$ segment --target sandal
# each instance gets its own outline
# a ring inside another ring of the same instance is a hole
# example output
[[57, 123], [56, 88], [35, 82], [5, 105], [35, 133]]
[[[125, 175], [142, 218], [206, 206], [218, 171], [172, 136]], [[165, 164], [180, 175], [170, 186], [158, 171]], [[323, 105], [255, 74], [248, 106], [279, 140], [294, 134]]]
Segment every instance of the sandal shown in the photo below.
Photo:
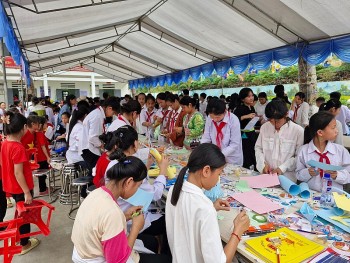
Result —
[[7, 208], [12, 208], [13, 206], [13, 204], [10, 198], [7, 198]]
[[23, 255], [27, 253], [36, 247], [40, 244], [40, 240], [39, 240], [36, 238], [30, 238], [29, 241], [30, 242], [30, 246], [24, 249], [23, 247], [22, 249], [22, 253], [21, 251], [20, 255]]

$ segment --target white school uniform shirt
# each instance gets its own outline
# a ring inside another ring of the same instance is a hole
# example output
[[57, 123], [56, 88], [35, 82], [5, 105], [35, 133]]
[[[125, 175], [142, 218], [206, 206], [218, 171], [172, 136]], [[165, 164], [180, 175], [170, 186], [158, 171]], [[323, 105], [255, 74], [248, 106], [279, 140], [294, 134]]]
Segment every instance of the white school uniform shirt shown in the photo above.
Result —
[[[303, 127], [306, 127], [309, 123], [309, 104], [305, 102], [303, 102], [300, 106], [298, 110], [297, 111], [297, 115], [295, 120], [292, 121], [294, 121], [299, 125]], [[295, 113], [297, 106], [296, 104], [293, 104], [293, 108], [292, 109]], [[294, 117], [294, 112], [293, 115]]]
[[335, 143], [342, 145], [343, 145], [343, 132], [342, 125], [340, 121], [336, 120], [336, 127], [338, 131], [337, 137], [336, 138], [334, 142]]
[[[148, 121], [148, 117], [147, 112], [148, 112], [147, 107], [143, 109], [140, 114], [140, 120], [141, 124]], [[146, 136], [149, 136], [153, 138], [154, 130], [152, 127], [141, 126], [143, 127], [143, 134], [146, 134]], [[158, 115], [157, 114], [158, 110], [154, 108], [152, 112], [149, 114], [153, 113], [151, 117], [150, 118], [149, 122], [153, 124], [155, 123], [155, 118], [153, 117]]]
[[[147, 127], [142, 126], [141, 117], [141, 113], [140, 114], [136, 121], [136, 129], [139, 135], [140, 134], [145, 134], [146, 130], [145, 128]], [[141, 112], [142, 112], [143, 109], [147, 109], [146, 104], [141, 108]]]
[[265, 104], [262, 104], [258, 101], [255, 105], [254, 107], [257, 115], [257, 116], [261, 117], [259, 116], [264, 116], [265, 114], [265, 110], [266, 106], [269, 102], [267, 100]]
[[111, 132], [115, 131], [121, 127], [127, 125], [131, 126], [130, 122], [122, 115], [118, 115], [118, 117], [113, 121], [109, 127], [108, 126], [107, 132]]
[[336, 120], [340, 121], [342, 125], [343, 134], [348, 135], [349, 133], [349, 128], [347, 124], [349, 121], [350, 123], [350, 111], [348, 107], [344, 105], [341, 105], [341, 109], [339, 113], [336, 117]]
[[319, 111], [319, 107], [318, 107], [315, 105], [310, 105], [309, 112], [309, 119], [315, 114]]
[[304, 129], [300, 126], [291, 121], [282, 126], [278, 132], [276, 130], [274, 126], [269, 122], [267, 122], [261, 126], [259, 135], [255, 145], [255, 153], [257, 165], [256, 166], [258, 171], [262, 173], [266, 163], [272, 169], [280, 168], [284, 175], [296, 183], [295, 168], [296, 170], [296, 159], [300, 148], [303, 144], [304, 138]]
[[[307, 163], [311, 160], [319, 161], [320, 157], [315, 151], [318, 151], [312, 139], [310, 143], [302, 146], [298, 155], [297, 162], [296, 175], [298, 180], [303, 181], [308, 183], [310, 189], [321, 192], [322, 188], [322, 179], [320, 175], [312, 176], [309, 173], [308, 168], [311, 168]], [[333, 182], [332, 187], [342, 189], [344, 184], [350, 183], [350, 155], [348, 151], [341, 145], [330, 142], [328, 142], [325, 149], [323, 153], [328, 152], [327, 155], [330, 161], [330, 164], [343, 167], [343, 170], [337, 171], [337, 178]], [[335, 191], [337, 189], [332, 189]]]
[[105, 128], [104, 124], [105, 118], [105, 114], [103, 108], [100, 106], [94, 110], [89, 113], [85, 118], [83, 122], [84, 130], [83, 128], [83, 133], [79, 142], [79, 154], [82, 154], [83, 149], [89, 149], [93, 153], [99, 156], [101, 155], [100, 149], [102, 144], [99, 138], [100, 135], [105, 132]]
[[[228, 163], [230, 163], [242, 166], [243, 162], [242, 141], [240, 127], [240, 123], [236, 115], [226, 111], [224, 118], [222, 121], [227, 123], [222, 130], [223, 135], [223, 139], [221, 143], [221, 148], [222, 152], [225, 156]], [[201, 140], [201, 143], [212, 143], [216, 145], [216, 141], [217, 131], [212, 119], [208, 116], [205, 126], [204, 133]]]
[[66, 153], [66, 158], [68, 162], [68, 164], [76, 163], [82, 161], [84, 161], [80, 154], [79, 153], [79, 142], [82, 137], [83, 129], [84, 129], [83, 122], [79, 121], [74, 125], [74, 126], [69, 136], [69, 147]]
[[160, 108], [158, 110], [156, 113], [156, 116], [163, 119], [162, 123], [161, 124], [161, 129], [165, 128], [168, 121], [169, 116], [171, 111], [173, 110], [171, 109], [173, 108], [169, 107], [165, 110], [168, 111], [165, 117], [163, 117], [163, 113], [164, 109]]
[[199, 101], [199, 111], [203, 116], [206, 121], [207, 116], [206, 113], [207, 104], [207, 101], [206, 98], [203, 102]]
[[45, 106], [45, 110], [46, 114], [48, 117], [48, 123], [53, 124], [55, 124], [55, 119], [53, 111], [51, 107], [49, 107]]
[[[157, 201], [161, 199], [163, 194], [164, 189], [166, 185], [166, 177], [163, 175], [159, 175], [154, 181], [151, 185], [148, 181], [148, 177], [144, 179], [142, 183], [139, 188], [145, 191], [149, 192], [153, 192], [154, 196], [153, 197], [153, 201]], [[154, 214], [147, 212], [143, 215], [145, 216], [145, 221], [144, 226], [141, 232], [146, 229], [150, 226], [152, 222], [157, 220], [163, 215], [156, 213]], [[120, 197], [117, 201], [117, 202], [119, 206], [122, 210], [124, 212], [128, 210], [129, 208], [133, 206], [125, 200], [121, 198]], [[116, 160], [112, 160], [108, 165], [106, 171], [105, 176], [105, 180], [106, 184], [108, 182], [108, 178], [106, 176], [108, 170], [116, 164], [119, 162]], [[135, 153], [134, 156], [138, 157], [138, 153]], [[127, 223], [129, 224], [133, 223], [131, 221]]]
[[188, 181], [184, 181], [178, 202], [175, 207], [171, 203], [171, 198], [173, 191], [173, 186], [170, 190], [166, 202], [166, 227], [168, 240], [174, 263], [207, 263], [211, 262], [222, 263], [226, 262], [226, 256], [223, 249], [217, 218], [217, 213], [211, 201], [204, 195], [203, 190]]

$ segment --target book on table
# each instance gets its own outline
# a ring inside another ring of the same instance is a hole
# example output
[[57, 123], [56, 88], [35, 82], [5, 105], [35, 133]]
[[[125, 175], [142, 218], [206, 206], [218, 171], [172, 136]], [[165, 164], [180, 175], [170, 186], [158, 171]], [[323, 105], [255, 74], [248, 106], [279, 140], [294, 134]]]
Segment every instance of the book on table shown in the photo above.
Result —
[[313, 256], [322, 251], [324, 247], [291, 230], [287, 228], [282, 228], [274, 232], [270, 233], [263, 236], [258, 237], [247, 240], [246, 243], [247, 250], [254, 254], [265, 262], [269, 262], [274, 263], [278, 262], [277, 250], [279, 250], [279, 262], [284, 263], [294, 263], [301, 262]]

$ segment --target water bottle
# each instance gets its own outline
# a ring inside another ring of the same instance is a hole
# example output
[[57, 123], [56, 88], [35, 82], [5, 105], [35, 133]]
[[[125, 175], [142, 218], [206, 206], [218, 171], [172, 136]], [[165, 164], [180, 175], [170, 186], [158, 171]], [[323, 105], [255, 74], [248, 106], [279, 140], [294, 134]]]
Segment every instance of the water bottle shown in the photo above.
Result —
[[320, 204], [326, 206], [332, 206], [333, 202], [332, 193], [332, 180], [330, 174], [326, 173], [323, 175], [322, 184], [322, 192], [320, 200]]

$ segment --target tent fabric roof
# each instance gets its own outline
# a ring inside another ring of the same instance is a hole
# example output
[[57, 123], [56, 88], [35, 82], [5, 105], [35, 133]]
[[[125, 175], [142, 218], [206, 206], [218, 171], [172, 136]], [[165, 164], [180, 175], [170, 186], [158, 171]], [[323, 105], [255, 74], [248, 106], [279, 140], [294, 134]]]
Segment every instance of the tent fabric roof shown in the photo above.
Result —
[[136, 79], [162, 75], [201, 65], [209, 62], [280, 47], [302, 41], [310, 42], [334, 37], [350, 33], [350, 1], [342, 0], [324, 0], [155, 0], [6, 0], [4, 4], [6, 13], [10, 17], [16, 34], [25, 56], [30, 64], [31, 75], [39, 75], [72, 67], [81, 64], [85, 65], [90, 69], [119, 81], [125, 82]]

